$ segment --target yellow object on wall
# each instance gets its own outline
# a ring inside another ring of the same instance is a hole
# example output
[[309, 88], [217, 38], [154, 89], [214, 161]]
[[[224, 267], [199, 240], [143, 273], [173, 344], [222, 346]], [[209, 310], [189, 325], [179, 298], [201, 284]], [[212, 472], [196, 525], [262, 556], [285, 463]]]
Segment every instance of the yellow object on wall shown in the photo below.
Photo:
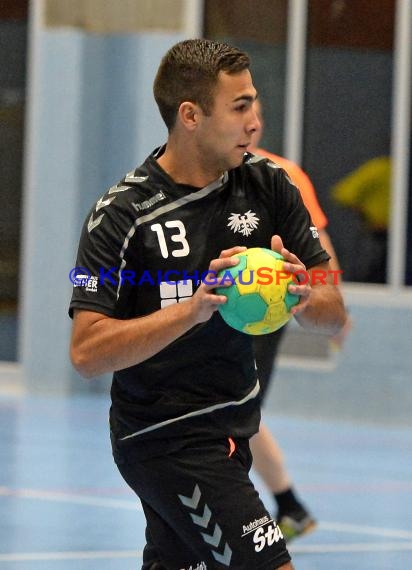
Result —
[[360, 212], [364, 218], [369, 227], [374, 230], [385, 230], [388, 226], [390, 210], [390, 201], [391, 167], [390, 158], [386, 156], [380, 156], [367, 161], [358, 168], [346, 176], [333, 186], [331, 193], [335, 201], [344, 206], [350, 207]]

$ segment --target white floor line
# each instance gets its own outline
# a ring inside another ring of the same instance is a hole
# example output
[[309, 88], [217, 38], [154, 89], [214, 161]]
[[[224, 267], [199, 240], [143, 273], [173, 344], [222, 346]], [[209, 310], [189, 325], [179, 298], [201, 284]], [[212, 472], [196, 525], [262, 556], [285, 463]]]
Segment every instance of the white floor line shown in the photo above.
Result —
[[374, 542], [372, 543], [348, 543], [330, 544], [298, 545], [291, 545], [288, 548], [292, 554], [319, 554], [338, 553], [365, 552], [404, 551], [412, 551], [412, 542]]
[[32, 489], [13, 489], [5, 487], [0, 487], [0, 496], [4, 496], [27, 499], [61, 502], [99, 507], [123, 509], [130, 510], [143, 510], [140, 503], [136, 498], [136, 501], [94, 497], [60, 492], [43, 491]]
[[412, 531], [408, 531], [397, 529], [391, 529], [367, 526], [342, 523], [337, 523], [323, 521], [319, 523], [319, 529], [322, 530], [333, 531], [363, 535], [369, 535], [402, 539], [407, 539], [412, 540]]
[[[42, 561], [60, 560], [115, 559], [134, 558], [140, 559], [142, 556], [142, 551], [127, 550], [125, 551], [88, 551], [66, 552], [38, 552], [20, 553], [0, 554], [0, 562]], [[293, 545], [289, 547], [291, 554], [319, 554], [342, 553], [371, 552], [398, 551], [412, 551], [412, 543], [402, 542], [390, 542], [386, 543], [378, 542], [372, 543], [323, 544], [305, 545]]]
[[131, 551], [89, 551], [67, 552], [44, 552], [22, 553], [0, 554], [0, 562], [32, 561], [68, 560], [104, 559], [137, 558], [142, 558], [142, 551]]

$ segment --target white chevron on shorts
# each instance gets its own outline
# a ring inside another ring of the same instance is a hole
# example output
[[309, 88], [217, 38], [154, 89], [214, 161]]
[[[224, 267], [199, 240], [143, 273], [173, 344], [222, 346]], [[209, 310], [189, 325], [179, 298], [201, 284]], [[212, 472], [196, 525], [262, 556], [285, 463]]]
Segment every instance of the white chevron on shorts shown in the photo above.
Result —
[[196, 484], [192, 497], [187, 497], [182, 495], [178, 495], [180, 500], [184, 505], [189, 507], [194, 510], [197, 508], [201, 495], [201, 493], [198, 485]]
[[206, 529], [208, 525], [211, 517], [211, 512], [206, 503], [205, 505], [203, 515], [201, 516], [190, 513], [190, 515], [193, 521], [196, 525], [201, 526]]
[[222, 532], [218, 524], [216, 522], [215, 527], [215, 529], [213, 535], [209, 535], [205, 533], [201, 533], [205, 542], [212, 545], [213, 546], [217, 547], [219, 544], [222, 536]]
[[[192, 510], [198, 509], [199, 503], [202, 495], [198, 485], [196, 483], [192, 496], [178, 495], [179, 498], [183, 505]], [[212, 514], [211, 510], [205, 502], [202, 514], [189, 513], [194, 524], [207, 530]], [[203, 538], [204, 542], [218, 549], [222, 539], [222, 531], [219, 525], [215, 523], [213, 534], [201, 532], [200, 533]], [[214, 550], [211, 551], [215, 560], [226, 566], [229, 566], [233, 552], [226, 541], [222, 554]]]
[[226, 543], [224, 551], [222, 555], [221, 555], [214, 551], [212, 551], [212, 553], [215, 559], [219, 562], [227, 566], [229, 566], [231, 560], [232, 552], [232, 551], [228, 544]]

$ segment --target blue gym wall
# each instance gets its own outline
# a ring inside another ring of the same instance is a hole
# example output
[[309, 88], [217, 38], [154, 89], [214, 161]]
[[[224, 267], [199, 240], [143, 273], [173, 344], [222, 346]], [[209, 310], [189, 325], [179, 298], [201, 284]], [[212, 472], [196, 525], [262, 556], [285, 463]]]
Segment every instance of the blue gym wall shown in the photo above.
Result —
[[73, 371], [68, 358], [70, 323], [66, 313], [71, 294], [68, 272], [74, 265], [78, 238], [83, 219], [94, 201], [112, 184], [134, 167], [155, 147], [165, 140], [166, 132], [152, 97], [152, 83], [160, 58], [171, 45], [183, 38], [175, 34], [95, 35], [69, 28], [56, 31], [39, 28], [30, 53], [32, 57], [29, 96], [29, 110], [27, 130], [26, 181], [24, 205], [24, 251], [22, 268], [20, 353], [26, 386], [30, 391], [62, 393], [80, 389], [84, 386]]

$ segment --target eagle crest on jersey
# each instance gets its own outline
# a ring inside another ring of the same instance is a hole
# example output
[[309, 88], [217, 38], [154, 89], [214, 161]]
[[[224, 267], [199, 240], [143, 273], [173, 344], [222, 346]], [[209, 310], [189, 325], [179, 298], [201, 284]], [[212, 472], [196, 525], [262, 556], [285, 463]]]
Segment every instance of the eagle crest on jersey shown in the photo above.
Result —
[[229, 220], [228, 227], [233, 230], [234, 233], [240, 233], [245, 236], [249, 236], [258, 226], [259, 219], [253, 211], [249, 210], [243, 214], [231, 213], [228, 219]]

